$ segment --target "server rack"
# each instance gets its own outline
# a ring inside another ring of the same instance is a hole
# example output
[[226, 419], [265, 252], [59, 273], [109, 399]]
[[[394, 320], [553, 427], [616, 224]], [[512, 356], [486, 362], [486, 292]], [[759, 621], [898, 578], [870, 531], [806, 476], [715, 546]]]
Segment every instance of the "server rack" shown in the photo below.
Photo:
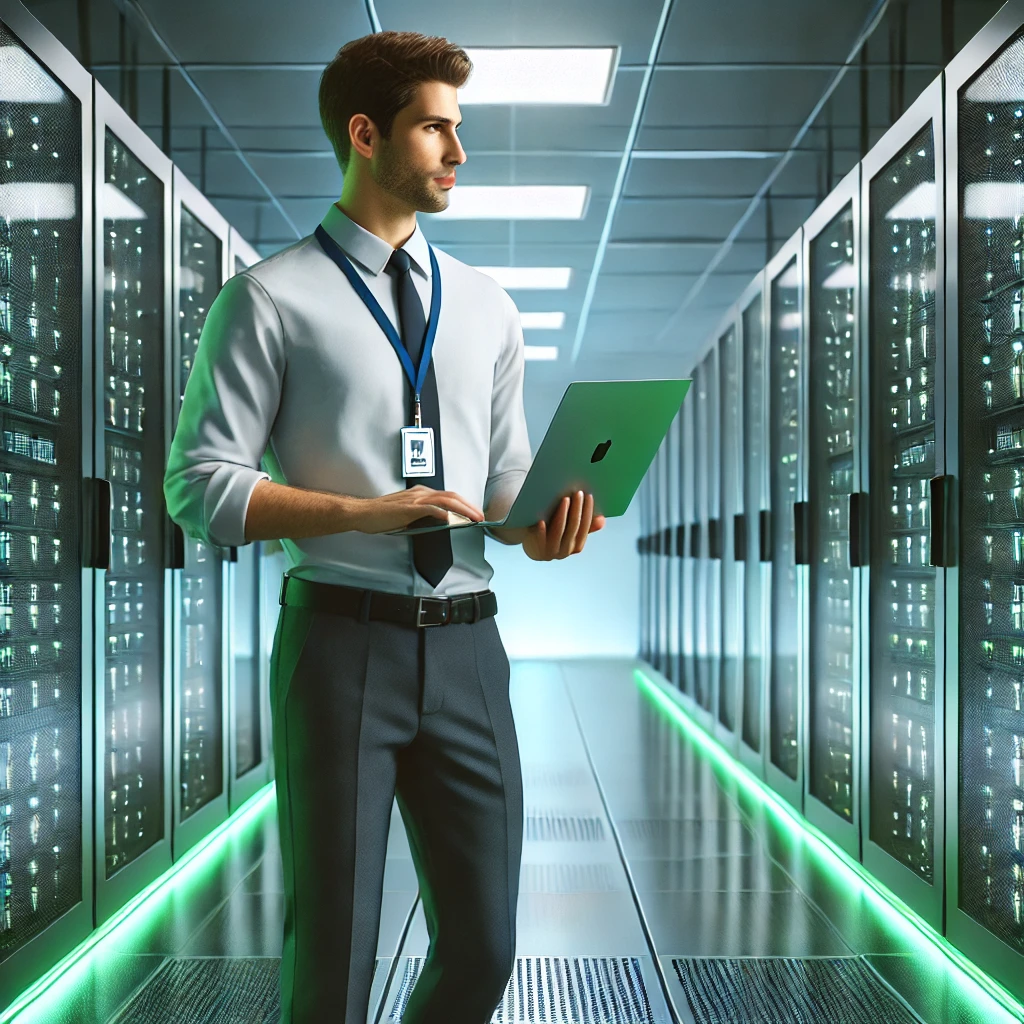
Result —
[[856, 166], [809, 219], [804, 230], [807, 322], [808, 423], [807, 476], [809, 487], [808, 667], [807, 680], [808, 735], [804, 814], [857, 860], [860, 856], [859, 754], [856, 740], [860, 734], [860, 658], [856, 639], [862, 624], [859, 610], [860, 570], [864, 554], [862, 485], [859, 458], [862, 443], [858, 414], [861, 398], [856, 369], [861, 363], [858, 339], [860, 255], [859, 251], [860, 165]]
[[[173, 642], [174, 692], [172, 781], [173, 785], [173, 855], [176, 860], [227, 817], [229, 749], [227, 683], [230, 671], [229, 631], [223, 627], [229, 573], [227, 553], [188, 537], [177, 559], [174, 584], [175, 634]], [[172, 381], [176, 392], [173, 404], [175, 426], [192, 360], [209, 307], [227, 276], [228, 224], [178, 167], [174, 168], [172, 285], [174, 337]]]
[[808, 552], [806, 455], [807, 439], [806, 396], [806, 327], [804, 290], [804, 240], [802, 227], [791, 237], [765, 269], [769, 395], [768, 410], [770, 562], [769, 567], [767, 717], [765, 780], [799, 812], [803, 810], [806, 715]]
[[695, 561], [692, 546], [695, 520], [694, 489], [694, 384], [690, 385], [689, 401], [684, 399], [679, 418], [680, 445], [679, 450], [679, 522], [676, 551], [680, 564], [679, 626], [681, 655], [680, 662], [680, 688], [688, 709], [693, 712], [695, 663], [694, 600]]
[[691, 531], [692, 541], [691, 551], [695, 559], [694, 606], [695, 662], [694, 687], [694, 717], [710, 733], [713, 725], [714, 693], [711, 680], [712, 649], [710, 612], [712, 608], [711, 578], [709, 550], [709, 488], [707, 467], [709, 452], [708, 432], [710, 425], [709, 411], [711, 387], [710, 371], [715, 355], [713, 349], [694, 370], [691, 390], [694, 400], [694, 490], [695, 520]]
[[[228, 720], [230, 724], [229, 762], [229, 812], [233, 812], [271, 779], [271, 753], [269, 700], [269, 659], [262, 654], [266, 644], [261, 635], [265, 618], [261, 601], [263, 587], [261, 576], [270, 570], [264, 555], [265, 543], [258, 541], [229, 550], [228, 607], [231, 615]], [[229, 231], [228, 268], [232, 276], [260, 261], [261, 257], [232, 226]]]
[[87, 935], [93, 923], [92, 771], [94, 567], [106, 557], [94, 519], [107, 507], [91, 444], [94, 410], [85, 382], [93, 380], [92, 181], [92, 81], [72, 56], [21, 5], [0, 0], [0, 45], [8, 48], [0, 125], [4, 137], [7, 183], [0, 207], [0, 493], [0, 923], [0, 1003], [7, 1004]]
[[767, 515], [768, 464], [764, 278], [760, 272], [743, 293], [737, 305], [738, 314], [740, 379], [737, 383], [740, 501], [733, 523], [734, 549], [738, 572], [737, 589], [741, 621], [740, 726], [738, 737], [738, 758], [760, 778], [764, 778], [765, 747], [766, 611], [768, 607], [767, 536]]
[[95, 266], [104, 270], [96, 275], [94, 403], [98, 411], [94, 458], [110, 491], [109, 568], [96, 574], [96, 615], [95, 772], [96, 900], [96, 924], [102, 923], [171, 865], [171, 607], [170, 531], [161, 487], [170, 441], [170, 389], [172, 163], [97, 81], [95, 88]]
[[1024, 92], [1024, 4], [1016, 0], [1003, 8], [947, 67], [945, 82], [946, 200], [947, 472], [957, 475], [956, 566], [947, 569], [946, 820], [946, 925], [948, 938], [1013, 992], [1024, 996], [1024, 571], [1024, 238], [1024, 178], [1020, 163]]
[[668, 554], [665, 544], [667, 501], [667, 471], [668, 455], [664, 439], [655, 458], [657, 504], [656, 502], [655, 542], [657, 573], [657, 601], [658, 609], [657, 632], [658, 639], [656, 668], [664, 677], [668, 675], [668, 655], [669, 647], [668, 628], [669, 624], [668, 611]]
[[678, 427], [679, 419], [678, 413], [669, 428], [665, 442], [666, 469], [665, 526], [663, 533], [663, 544], [665, 552], [667, 597], [666, 604], [668, 640], [667, 666], [663, 674], [678, 688], [680, 681], [679, 665], [680, 655], [679, 616], [679, 564], [677, 556], [676, 538], [678, 521], [679, 463], [678, 447], [679, 441]]
[[650, 611], [648, 558], [647, 553], [647, 523], [649, 512], [649, 492], [650, 470], [648, 470], [641, 482], [639, 489], [639, 507], [640, 523], [637, 541], [637, 550], [640, 563], [640, 606], [638, 648], [638, 655], [641, 661], [650, 662], [647, 638], [648, 638]]
[[942, 81], [940, 75], [865, 157], [862, 166], [862, 357], [860, 363], [865, 424], [862, 471], [868, 486], [869, 545], [864, 564], [861, 610], [866, 627], [858, 632], [864, 673], [862, 688], [861, 807], [863, 860], [866, 867], [938, 929], [942, 929], [944, 786], [941, 757], [944, 707], [942, 643], [945, 634], [943, 544], [934, 532], [944, 528], [945, 517], [933, 508], [932, 493], [941, 504], [944, 489], [942, 243], [938, 198], [943, 192]]
[[717, 500], [715, 538], [718, 578], [717, 627], [717, 705], [715, 735], [732, 754], [738, 754], [738, 739], [741, 721], [740, 671], [742, 644], [741, 580], [736, 560], [734, 522], [740, 508], [742, 477], [740, 442], [741, 379], [739, 326], [734, 308], [727, 315], [727, 323], [719, 335], [718, 350], [718, 385], [713, 392], [716, 406], [714, 422], [717, 433], [717, 456], [708, 461], [714, 464], [715, 490]]

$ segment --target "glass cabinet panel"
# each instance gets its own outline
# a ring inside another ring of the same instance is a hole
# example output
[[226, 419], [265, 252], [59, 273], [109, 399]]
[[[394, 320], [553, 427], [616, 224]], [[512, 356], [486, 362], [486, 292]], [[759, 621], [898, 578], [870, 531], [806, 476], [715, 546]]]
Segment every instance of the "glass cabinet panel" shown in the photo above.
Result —
[[695, 630], [694, 613], [696, 597], [695, 586], [695, 561], [691, 553], [691, 529], [695, 520], [694, 485], [695, 476], [694, 455], [694, 412], [696, 399], [694, 382], [685, 398], [680, 413], [680, 431], [681, 439], [679, 476], [680, 480], [679, 509], [679, 521], [686, 525], [685, 543], [680, 554], [680, 599], [679, 604], [681, 647], [681, 690], [691, 698], [694, 694]]
[[809, 479], [811, 506], [811, 537], [809, 591], [810, 793], [848, 822], [853, 818], [854, 622], [854, 575], [850, 567], [849, 497], [854, 487], [855, 382], [853, 340], [857, 297], [852, 204], [848, 204], [810, 244], [809, 401]]
[[769, 419], [770, 499], [772, 538], [769, 703], [770, 762], [792, 780], [799, 779], [800, 674], [799, 571], [796, 564], [795, 503], [801, 500], [801, 433], [803, 428], [801, 398], [802, 357], [802, 327], [799, 268], [796, 256], [771, 283], [769, 339], [770, 409]]
[[709, 668], [709, 592], [708, 525], [707, 432], [709, 428], [707, 366], [703, 362], [695, 371], [690, 396], [694, 401], [695, 428], [694, 433], [694, 499], [696, 538], [694, 576], [694, 631], [696, 651], [694, 671], [694, 694], [697, 706], [710, 711], [712, 697]]
[[[223, 792], [222, 691], [221, 583], [223, 555], [209, 545], [185, 536], [185, 567], [182, 574], [181, 614], [180, 743], [181, 821], [185, 819]], [[180, 404], [209, 307], [221, 285], [221, 241], [182, 205], [181, 210], [179, 316], [180, 347], [179, 400]]]
[[870, 655], [871, 759], [870, 837], [874, 842], [929, 883], [934, 877], [935, 758], [935, 652], [936, 570], [929, 565], [929, 479], [936, 474], [935, 431], [936, 312], [936, 196], [934, 148], [930, 122], [870, 183], [870, 431], [871, 502], [870, 627], [867, 631]]
[[958, 98], [959, 278], [960, 492], [959, 515], [959, 671], [960, 677], [959, 908], [1020, 954], [1024, 952], [1024, 578], [1024, 174], [1021, 163], [1024, 122], [1024, 68], [1019, 61], [1023, 37], [1018, 37], [962, 90]]
[[746, 550], [737, 554], [745, 561], [743, 581], [743, 700], [742, 737], [745, 744], [756, 753], [761, 749], [762, 682], [764, 669], [760, 513], [762, 509], [768, 445], [765, 435], [764, 406], [765, 400], [764, 333], [762, 323], [762, 297], [759, 293], [742, 314], [743, 366], [742, 421], [742, 484], [744, 520], [746, 529]]
[[163, 512], [164, 422], [163, 418], [164, 232], [164, 186], [108, 128], [105, 134], [105, 180], [102, 200], [104, 257], [103, 350], [105, 475], [112, 487], [111, 563], [104, 579], [105, 650], [103, 675], [105, 871], [108, 878], [164, 836], [163, 771], [163, 640], [164, 628]]
[[0, 52], [5, 53], [0, 113], [0, 291], [0, 739], [0, 960], [8, 956], [82, 901], [82, 562], [80, 544], [82, 457], [82, 111], [80, 103], [41, 66], [0, 23]]
[[742, 474], [740, 460], [740, 411], [741, 403], [736, 329], [731, 327], [719, 341], [720, 383], [717, 394], [720, 455], [718, 460], [719, 492], [719, 537], [721, 592], [720, 619], [720, 694], [718, 708], [719, 723], [731, 732], [736, 730], [737, 717], [739, 655], [742, 642], [739, 584], [740, 575], [734, 550], [734, 518], [740, 509]]

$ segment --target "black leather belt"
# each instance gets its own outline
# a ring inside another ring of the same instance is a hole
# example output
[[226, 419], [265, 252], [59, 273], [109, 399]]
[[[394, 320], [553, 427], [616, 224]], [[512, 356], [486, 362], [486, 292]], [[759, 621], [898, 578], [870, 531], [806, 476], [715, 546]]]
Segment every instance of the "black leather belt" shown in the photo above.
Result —
[[356, 617], [366, 621], [370, 619], [385, 620], [418, 627], [435, 626], [463, 622], [473, 622], [497, 614], [496, 594], [489, 590], [445, 598], [416, 597], [305, 580], [284, 574], [278, 603]]

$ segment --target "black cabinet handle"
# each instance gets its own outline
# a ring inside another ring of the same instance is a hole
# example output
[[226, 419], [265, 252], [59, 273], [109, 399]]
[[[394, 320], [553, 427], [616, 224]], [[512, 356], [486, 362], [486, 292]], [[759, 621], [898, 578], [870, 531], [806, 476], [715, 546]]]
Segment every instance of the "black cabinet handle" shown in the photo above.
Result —
[[699, 558], [701, 555], [701, 523], [697, 522], [692, 524], [690, 530], [690, 556], [693, 558]]
[[709, 558], [714, 559], [721, 559], [722, 555], [721, 548], [721, 528], [720, 520], [716, 519], [708, 519], [708, 536]]
[[861, 567], [866, 564], [868, 546], [864, 531], [867, 507], [867, 495], [861, 492], [852, 492], [849, 496], [849, 562], [851, 568]]
[[662, 553], [666, 555], [670, 555], [674, 554], [672, 547], [672, 541], [674, 533], [671, 527], [666, 527], [662, 532]]
[[771, 523], [769, 510], [760, 510], [759, 517], [759, 528], [760, 534], [759, 538], [760, 562], [771, 562]]
[[83, 547], [83, 567], [110, 570], [112, 545], [111, 532], [111, 504], [112, 494], [110, 482], [103, 478], [83, 478], [83, 507], [87, 520], [83, 535], [86, 541]]
[[182, 528], [175, 522], [168, 520], [169, 524], [170, 554], [168, 568], [173, 569], [185, 569], [185, 537]]
[[952, 518], [953, 482], [954, 478], [950, 475], [939, 475], [930, 479], [930, 513], [931, 519], [930, 542], [930, 564], [937, 567], [949, 567], [954, 565], [952, 538], [950, 529]]
[[734, 560], [738, 562], [744, 562], [746, 558], [748, 540], [747, 539], [746, 518], [745, 514], [736, 514], [733, 521], [734, 533]]
[[793, 504], [794, 516], [794, 561], [796, 565], [810, 565], [809, 543], [810, 525], [810, 517], [809, 502], [799, 501]]
[[675, 552], [677, 556], [682, 556], [687, 552], [686, 541], [686, 530], [687, 528], [685, 524], [679, 524], [676, 528], [676, 545]]
[[237, 546], [230, 546], [228, 549], [227, 561], [232, 562], [238, 562], [238, 550]]
[[636, 546], [638, 554], [644, 554], [644, 537], [638, 537], [636, 542]]

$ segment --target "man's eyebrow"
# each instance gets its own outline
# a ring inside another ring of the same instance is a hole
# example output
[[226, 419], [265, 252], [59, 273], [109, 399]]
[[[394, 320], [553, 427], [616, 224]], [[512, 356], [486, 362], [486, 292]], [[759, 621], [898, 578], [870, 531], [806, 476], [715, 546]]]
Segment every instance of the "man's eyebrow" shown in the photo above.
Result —
[[[453, 120], [450, 118], [442, 116], [427, 116], [419, 119], [416, 123], [437, 122], [447, 124], [452, 124]], [[461, 126], [462, 121], [460, 120], [456, 126], [457, 127]]]

